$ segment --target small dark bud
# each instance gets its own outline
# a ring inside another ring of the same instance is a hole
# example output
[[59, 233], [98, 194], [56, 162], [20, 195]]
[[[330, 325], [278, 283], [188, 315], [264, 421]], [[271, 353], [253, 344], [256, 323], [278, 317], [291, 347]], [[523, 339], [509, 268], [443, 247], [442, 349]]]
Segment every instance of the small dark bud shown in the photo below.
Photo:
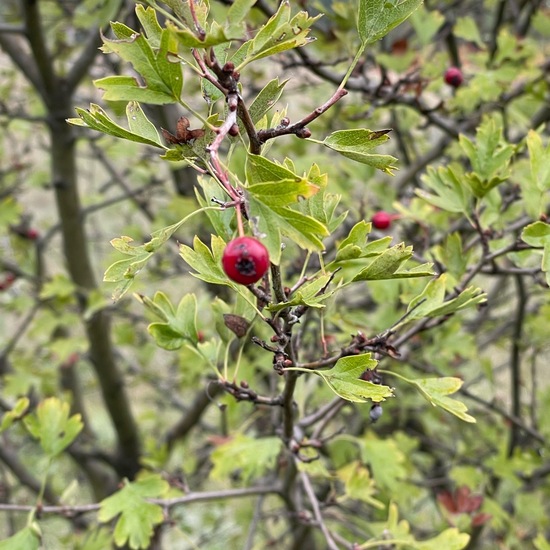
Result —
[[293, 363], [292, 360], [288, 359], [286, 359], [283, 361], [283, 365], [285, 368], [292, 367]]
[[247, 381], [243, 380], [240, 382], [240, 386], [245, 389], [248, 389], [249, 387], [249, 385]]
[[381, 384], [382, 382], [382, 376], [375, 370], [370, 369], [366, 369], [360, 376], [359, 378], [365, 381], [374, 383], [375, 384]]
[[237, 124], [233, 124], [229, 130], [228, 132], [230, 136], [235, 137], [239, 135], [239, 129]]
[[235, 334], [239, 339], [245, 336], [250, 326], [249, 321], [243, 317], [237, 315], [231, 314], [224, 314], [223, 317], [225, 326]]
[[371, 408], [369, 415], [372, 422], [374, 423], [382, 416], [383, 410], [380, 404], [378, 403], [374, 403]]
[[233, 71], [232, 76], [233, 78], [237, 83], [240, 79], [240, 72], [236, 71]]
[[235, 67], [234, 63], [229, 61], [230, 62], [225, 63], [225, 64], [222, 69], [223, 72], [228, 73], [233, 73]]
[[296, 131], [296, 136], [302, 139], [305, 139], [311, 137], [312, 133], [311, 132], [308, 128], [301, 128]]
[[238, 106], [238, 100], [236, 95], [234, 94], [230, 94], [227, 98], [227, 102], [228, 108], [230, 112], [234, 112], [237, 110]]
[[280, 124], [281, 127], [286, 127], [290, 125], [290, 119], [287, 117], [285, 117], [281, 119]]

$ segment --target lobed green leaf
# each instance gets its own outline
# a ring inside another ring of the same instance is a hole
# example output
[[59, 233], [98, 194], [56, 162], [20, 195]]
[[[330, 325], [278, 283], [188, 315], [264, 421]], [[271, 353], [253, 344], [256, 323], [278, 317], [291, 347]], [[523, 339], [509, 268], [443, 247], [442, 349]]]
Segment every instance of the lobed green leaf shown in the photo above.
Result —
[[505, 142], [503, 138], [502, 126], [494, 117], [486, 119], [477, 129], [475, 143], [464, 135], [459, 135], [459, 142], [464, 152], [470, 161], [473, 172], [466, 174], [465, 180], [470, 186], [475, 196], [479, 198], [483, 197], [494, 187], [507, 180], [510, 174], [508, 168], [516, 147]]
[[250, 116], [255, 125], [257, 124], [268, 111], [274, 106], [281, 96], [284, 88], [288, 80], [285, 80], [281, 83], [277, 77], [266, 84], [250, 104], [249, 111]]
[[419, 550], [440, 550], [444, 548], [446, 550], [462, 550], [467, 547], [470, 540], [470, 535], [466, 533], [461, 533], [457, 528], [453, 527], [445, 530], [435, 537], [425, 541], [418, 541], [415, 547]]
[[528, 244], [537, 247], [543, 247], [541, 265], [541, 269], [546, 275], [546, 281], [550, 286], [550, 224], [540, 221], [538, 221], [525, 227], [522, 232], [521, 239]]
[[38, 550], [40, 546], [40, 538], [37, 533], [36, 530], [31, 527], [27, 526], [8, 538], [0, 542], [0, 550]]
[[366, 129], [352, 129], [348, 130], [340, 130], [333, 133], [324, 140], [322, 144], [346, 157], [361, 163], [369, 165], [389, 174], [396, 168], [393, 164], [398, 160], [394, 157], [389, 155], [372, 154], [370, 151], [387, 141], [390, 138], [386, 135], [392, 130], [373, 131]]
[[405, 468], [406, 458], [395, 439], [381, 439], [374, 435], [367, 432], [365, 436], [358, 440], [361, 457], [364, 464], [368, 464], [370, 469], [377, 484], [392, 492], [396, 491], [408, 474]]
[[278, 10], [258, 32], [255, 38], [245, 43], [235, 54], [235, 59], [242, 59], [237, 68], [239, 72], [248, 64], [253, 61], [305, 45], [312, 40], [308, 37], [310, 28], [321, 15], [312, 18], [303, 10], [291, 18], [291, 10], [289, 0], [284, 0], [280, 5]]
[[[141, 7], [137, 16], [146, 20], [147, 28], [154, 32], [151, 41], [143, 34], [135, 31], [120, 22], [111, 23], [112, 31], [116, 38], [112, 40], [102, 35], [103, 45], [101, 49], [104, 53], [115, 53], [122, 59], [130, 63], [143, 80], [143, 84], [141, 88], [149, 93], [147, 102], [161, 104], [178, 102], [181, 94], [183, 82], [182, 66], [177, 54], [178, 44], [175, 34], [166, 29], [162, 29], [158, 35], [158, 25], [154, 23], [155, 13], [151, 7], [144, 11]], [[96, 86], [106, 89], [108, 99], [119, 100], [125, 99], [144, 100], [143, 95], [128, 97], [130, 82], [127, 77], [108, 77], [94, 82]]]
[[193, 248], [183, 244], [180, 245], [180, 255], [195, 272], [194, 276], [206, 282], [233, 286], [223, 271], [221, 264], [221, 259], [225, 242], [219, 236], [211, 235], [211, 242], [212, 250], [202, 242], [198, 236], [195, 236], [193, 243]]
[[541, 137], [535, 130], [529, 130], [526, 141], [528, 147], [531, 172], [531, 180], [541, 192], [546, 191], [550, 189], [550, 143], [544, 148]]
[[[202, 38], [188, 28], [182, 28], [173, 24], [168, 20], [166, 26], [168, 30], [181, 46], [187, 49], [196, 48], [207, 48], [212, 47], [229, 42], [235, 38], [239, 38], [239, 36], [231, 36], [226, 29], [213, 20], [209, 28], [206, 28], [206, 35]], [[230, 32], [235, 29], [229, 29]]]
[[345, 495], [349, 498], [362, 501], [371, 506], [378, 509], [384, 509], [384, 504], [373, 497], [378, 493], [375, 481], [370, 474], [369, 468], [365, 467], [360, 461], [353, 461], [338, 470], [337, 474], [339, 480], [343, 481], [345, 485]]
[[394, 396], [390, 387], [363, 380], [359, 378], [366, 369], [371, 369], [375, 368], [378, 362], [372, 358], [371, 353], [340, 358], [330, 370], [316, 370], [310, 371], [322, 378], [332, 391], [342, 398], [349, 401], [363, 403], [369, 400], [376, 402], [384, 401], [388, 397]]
[[89, 110], [85, 110], [80, 108], [75, 108], [80, 118], [73, 118], [67, 119], [67, 122], [74, 125], [88, 127], [112, 136], [165, 149], [167, 148], [158, 140], [153, 140], [128, 130], [115, 123], [106, 113], [102, 108], [95, 104], [91, 104]]
[[135, 10], [136, 15], [147, 37], [148, 41], [152, 48], [159, 48], [163, 30], [158, 21], [156, 10], [151, 7], [146, 7], [140, 4], [137, 4]]
[[409, 379], [399, 374], [389, 371], [380, 371], [394, 376], [416, 387], [424, 398], [431, 404], [442, 408], [466, 422], [474, 424], [477, 420], [466, 412], [468, 410], [465, 404], [447, 396], [455, 393], [459, 390], [463, 383], [461, 379], [454, 377], [428, 378], [418, 379]]
[[165, 293], [157, 291], [152, 300], [142, 295], [136, 295], [136, 298], [150, 310], [154, 314], [163, 321], [152, 323], [148, 326], [148, 331], [154, 338], [158, 346], [168, 350], [175, 350], [181, 348], [186, 341], [196, 344], [198, 341], [198, 334], [196, 326], [197, 302], [194, 294], [186, 294], [181, 300], [176, 309], [169, 300]]
[[117, 546], [129, 545], [132, 550], [147, 549], [154, 532], [154, 527], [164, 521], [164, 515], [161, 507], [146, 500], [148, 498], [160, 497], [167, 493], [169, 486], [159, 475], [152, 475], [133, 482], [126, 481], [124, 487], [114, 494], [101, 501], [98, 517], [99, 522], [108, 522], [118, 516], [114, 532], [114, 541]]
[[137, 101], [130, 101], [126, 108], [126, 112], [130, 131], [135, 134], [162, 146], [158, 132], [155, 126], [149, 121], [140, 105]]
[[550, 224], [541, 221], [537, 221], [524, 227], [521, 236], [522, 240], [531, 246], [538, 247], [542, 247], [550, 243]]
[[15, 422], [19, 420], [24, 417], [27, 412], [29, 408], [30, 402], [27, 397], [20, 397], [17, 401], [13, 408], [5, 413], [2, 417], [0, 424], [0, 434], [7, 429]]
[[324, 289], [331, 279], [331, 275], [323, 275], [314, 280], [307, 283], [294, 293], [288, 301], [275, 304], [270, 304], [267, 309], [273, 312], [281, 310], [289, 307], [293, 307], [301, 305], [317, 309], [325, 307], [324, 302], [334, 294], [334, 290], [328, 290]]
[[486, 294], [476, 287], [468, 287], [453, 299], [445, 301], [448, 274], [441, 274], [438, 278], [434, 279], [428, 283], [421, 293], [410, 302], [407, 310], [408, 314], [399, 326], [411, 321], [427, 317], [434, 317], [448, 315], [473, 306], [486, 302]]
[[416, 190], [416, 194], [425, 201], [437, 207], [450, 212], [465, 213], [469, 212], [471, 207], [471, 194], [469, 188], [465, 186], [455, 172], [454, 168], [448, 166], [435, 168], [430, 166], [422, 177], [422, 181], [433, 191], [433, 194], [421, 189]]
[[324, 246], [320, 238], [328, 235], [328, 231], [325, 225], [314, 218], [299, 211], [286, 206], [271, 206], [263, 202], [262, 198], [251, 195], [249, 199], [249, 209], [251, 214], [257, 222], [257, 228], [259, 233], [264, 236], [263, 242], [268, 250], [271, 262], [278, 265], [281, 257], [281, 234], [290, 238], [302, 248], [309, 250], [322, 250]]
[[277, 437], [252, 437], [242, 434], [238, 434], [215, 448], [210, 457], [213, 464], [213, 468], [210, 475], [215, 480], [227, 480], [237, 470], [245, 483], [254, 478], [260, 477], [275, 466], [276, 460], [281, 451], [282, 441]]
[[71, 444], [83, 428], [83, 424], [79, 413], [69, 417], [70, 405], [65, 402], [61, 402], [58, 398], [50, 397], [39, 403], [36, 409], [35, 414], [26, 416], [24, 420], [25, 425], [31, 435], [40, 441], [40, 445], [48, 457], [53, 458], [63, 451], [67, 446]]

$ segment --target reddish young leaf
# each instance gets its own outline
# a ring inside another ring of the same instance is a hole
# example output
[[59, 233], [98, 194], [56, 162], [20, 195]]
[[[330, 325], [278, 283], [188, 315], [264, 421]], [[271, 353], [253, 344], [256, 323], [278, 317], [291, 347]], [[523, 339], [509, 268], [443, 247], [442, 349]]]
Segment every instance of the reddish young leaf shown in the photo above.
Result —
[[472, 521], [471, 523], [472, 527], [478, 527], [483, 525], [489, 521], [492, 517], [492, 515], [487, 513], [481, 513], [472, 517]]
[[452, 494], [449, 491], [445, 490], [437, 494], [437, 499], [440, 504], [448, 511], [453, 514], [457, 513], [456, 504], [455, 506], [455, 501]]

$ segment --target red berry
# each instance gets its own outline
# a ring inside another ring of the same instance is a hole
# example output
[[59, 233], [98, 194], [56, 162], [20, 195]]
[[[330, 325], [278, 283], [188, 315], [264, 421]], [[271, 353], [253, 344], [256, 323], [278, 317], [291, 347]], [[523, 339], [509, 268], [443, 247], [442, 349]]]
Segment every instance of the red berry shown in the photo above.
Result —
[[389, 228], [393, 219], [392, 215], [384, 211], [380, 211], [374, 214], [371, 221], [375, 228], [383, 230]]
[[225, 248], [222, 259], [222, 264], [225, 274], [232, 280], [240, 284], [247, 285], [252, 284], [260, 280], [267, 271], [269, 267], [269, 255], [265, 246], [255, 238], [244, 236], [230, 241]]
[[460, 86], [463, 82], [464, 78], [461, 70], [457, 67], [450, 67], [445, 71], [444, 78], [446, 83], [451, 86], [456, 88]]
[[37, 229], [31, 228], [26, 231], [26, 238], [31, 239], [29, 240], [34, 240], [38, 239], [39, 235], [39, 233]]
[[4, 279], [0, 282], [0, 291], [3, 291], [9, 289], [15, 281], [17, 277], [15, 273], [11, 272], [7, 272], [5, 275]]

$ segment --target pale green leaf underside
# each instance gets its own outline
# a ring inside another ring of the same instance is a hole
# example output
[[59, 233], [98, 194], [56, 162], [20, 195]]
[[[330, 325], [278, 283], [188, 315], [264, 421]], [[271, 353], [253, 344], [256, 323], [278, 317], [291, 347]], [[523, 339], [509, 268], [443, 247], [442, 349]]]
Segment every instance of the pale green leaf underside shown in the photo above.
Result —
[[299, 368], [290, 368], [286, 370], [297, 370], [303, 372], [309, 372], [321, 377], [333, 392], [342, 398], [352, 402], [364, 403], [370, 400], [374, 402], [379, 402], [383, 401], [388, 397], [392, 397], [393, 393], [390, 387], [366, 381], [359, 378], [365, 370], [375, 368], [378, 362], [371, 357], [371, 353], [359, 355], [340, 358], [330, 370], [311, 370]]
[[351, 129], [349, 130], [342, 130], [334, 132], [323, 140], [322, 144], [346, 157], [361, 163], [369, 165], [389, 174], [397, 167], [393, 164], [398, 160], [394, 157], [389, 155], [375, 154], [371, 153], [372, 150], [387, 141], [390, 138], [386, 135], [390, 130], [373, 131], [366, 129]]
[[[141, 135], [132, 130], [128, 130], [119, 125], [112, 120], [101, 107], [95, 104], [91, 104], [89, 111], [81, 108], [75, 108], [80, 118], [71, 118], [66, 121], [72, 125], [88, 127], [108, 135], [161, 148], [166, 150], [166, 148], [160, 141], [157, 134], [156, 138], [151, 132], [150, 126], [145, 131], [145, 135]], [[145, 129], [146, 125], [141, 121], [138, 128], [138, 124], [133, 124], [135, 130]], [[129, 115], [134, 117], [134, 114]]]
[[445, 273], [429, 282], [421, 293], [414, 298], [409, 304], [407, 317], [397, 326], [425, 317], [435, 317], [452, 314], [462, 310], [486, 302], [486, 294], [480, 289], [476, 287], [468, 287], [457, 296], [445, 301], [446, 293], [446, 287], [448, 275]]
[[409, 379], [392, 371], [379, 371], [389, 375], [395, 376], [401, 380], [416, 387], [424, 398], [431, 404], [442, 408], [466, 422], [471, 423], [476, 423], [475, 418], [468, 414], [466, 405], [460, 401], [447, 396], [458, 391], [464, 382], [460, 379], [455, 377], [427, 378], [419, 379]]

